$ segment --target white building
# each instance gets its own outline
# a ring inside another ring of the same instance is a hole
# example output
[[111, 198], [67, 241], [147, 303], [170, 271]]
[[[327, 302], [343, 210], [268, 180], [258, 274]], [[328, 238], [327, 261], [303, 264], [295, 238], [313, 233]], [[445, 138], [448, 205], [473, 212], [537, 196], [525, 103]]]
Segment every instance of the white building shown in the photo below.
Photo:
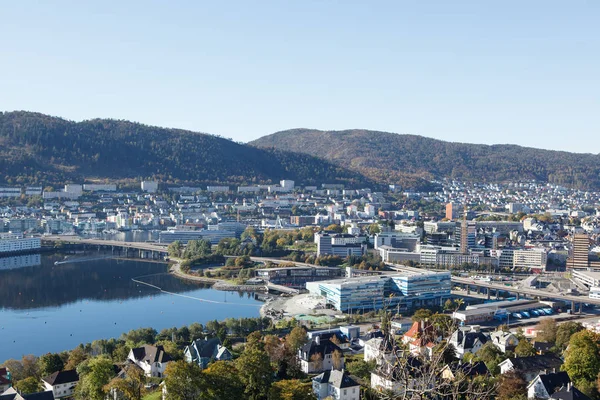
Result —
[[141, 190], [144, 192], [152, 193], [156, 193], [158, 190], [158, 182], [156, 181], [142, 181], [141, 184]]
[[290, 191], [294, 190], [295, 184], [296, 183], [292, 180], [281, 180], [280, 183], [281, 188], [285, 191]]
[[98, 191], [104, 191], [111, 192], [116, 191], [117, 187], [116, 188], [116, 184], [84, 184], [82, 188], [86, 191], [93, 191], [91, 192]]
[[135, 348], [131, 350], [127, 358], [142, 369], [147, 377], [164, 377], [164, 372], [168, 364], [172, 359], [164, 350], [163, 346], [144, 345], [143, 347]]
[[213, 193], [215, 193], [220, 192], [225, 193], [229, 192], [230, 188], [227, 186], [207, 186], [207, 191]]
[[0, 254], [5, 253], [17, 252], [35, 250], [41, 248], [41, 238], [25, 238], [22, 234], [2, 233], [0, 235]]
[[70, 397], [74, 394], [75, 388], [79, 380], [79, 377], [76, 370], [67, 370], [53, 373], [49, 376], [42, 379], [42, 382], [46, 391], [52, 391], [54, 398], [58, 399]]
[[313, 385], [313, 392], [318, 400], [328, 399], [339, 400], [358, 400], [360, 397], [360, 386], [357, 382], [353, 380], [347, 372], [343, 370], [328, 370], [317, 376], [312, 379]]

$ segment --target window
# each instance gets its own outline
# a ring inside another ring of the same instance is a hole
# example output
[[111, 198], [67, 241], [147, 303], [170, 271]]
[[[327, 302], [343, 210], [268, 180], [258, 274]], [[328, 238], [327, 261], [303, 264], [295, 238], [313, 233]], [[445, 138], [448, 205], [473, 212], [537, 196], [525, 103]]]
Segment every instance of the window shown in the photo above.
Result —
[[344, 389], [343, 394], [345, 397], [347, 394], [347, 389]]

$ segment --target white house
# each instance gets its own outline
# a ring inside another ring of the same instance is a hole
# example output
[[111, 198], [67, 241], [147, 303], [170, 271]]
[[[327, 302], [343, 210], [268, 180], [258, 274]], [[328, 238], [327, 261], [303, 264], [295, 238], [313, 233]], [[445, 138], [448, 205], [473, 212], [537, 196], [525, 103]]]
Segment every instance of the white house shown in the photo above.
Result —
[[359, 400], [360, 394], [360, 385], [350, 377], [345, 370], [332, 370], [326, 371], [312, 379], [313, 387], [313, 391], [318, 400], [322, 400], [326, 398], [330, 398], [334, 400]]
[[513, 333], [509, 332], [499, 331], [495, 331], [490, 333], [490, 339], [493, 344], [503, 353], [510, 350], [511, 352], [518, 345], [519, 341], [517, 337]]
[[530, 382], [527, 388], [529, 399], [549, 399], [551, 395], [563, 387], [567, 387], [571, 382], [570, 378], [566, 372], [561, 372], [545, 374], [540, 374]]
[[525, 381], [528, 382], [532, 381], [538, 374], [545, 374], [548, 372], [560, 371], [560, 368], [563, 362], [560, 358], [553, 354], [546, 354], [527, 357], [521, 357], [509, 358], [503, 361], [499, 365], [501, 374], [514, 370], [520, 373]]
[[301, 370], [307, 374], [335, 369], [344, 369], [344, 358], [341, 349], [335, 344], [329, 340], [321, 340], [319, 336], [317, 336], [304, 345], [298, 351], [298, 358], [300, 361]]
[[135, 364], [144, 370], [145, 375], [148, 377], [162, 377], [168, 364], [172, 359], [164, 350], [163, 346], [144, 345], [143, 347], [135, 348], [131, 350], [128, 356], [128, 360], [130, 360]]
[[52, 391], [54, 398], [58, 399], [72, 396], [79, 379], [79, 377], [76, 370], [67, 370], [53, 373], [49, 376], [42, 379], [42, 382], [46, 391]]
[[479, 330], [479, 326], [459, 327], [452, 335], [449, 341], [449, 343], [453, 345], [456, 351], [456, 357], [462, 358], [467, 353], [471, 353], [475, 354], [489, 340], [489, 336], [483, 333]]

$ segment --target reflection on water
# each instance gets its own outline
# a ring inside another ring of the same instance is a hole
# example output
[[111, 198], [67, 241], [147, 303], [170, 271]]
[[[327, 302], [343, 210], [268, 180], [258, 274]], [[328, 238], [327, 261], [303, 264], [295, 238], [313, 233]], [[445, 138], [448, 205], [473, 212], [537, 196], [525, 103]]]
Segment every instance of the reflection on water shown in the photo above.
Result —
[[4, 257], [0, 258], [0, 270], [37, 266], [41, 265], [41, 254], [29, 254], [27, 255], [16, 256], [8, 257]]
[[[58, 306], [84, 299], [104, 300], [103, 301], [147, 296], [156, 291], [151, 288], [134, 283], [131, 279], [145, 276], [144, 281], [155, 284], [159, 283], [162, 289], [174, 292], [181, 292], [199, 289], [199, 285], [177, 279], [167, 274], [167, 264], [152, 263], [129, 260], [103, 258], [99, 255], [69, 255], [66, 259], [72, 262], [63, 263], [66, 257], [60, 254], [43, 256], [43, 262], [37, 257], [37, 265], [24, 265], [20, 268], [0, 271], [0, 308], [23, 309]], [[32, 256], [19, 256], [20, 263], [26, 263]]]
[[180, 280], [167, 273], [167, 265], [163, 263], [116, 259], [90, 259], [101, 253], [69, 255], [67, 259], [85, 260], [57, 265], [53, 263], [66, 259], [64, 254], [42, 255], [41, 260], [37, 254], [38, 264], [28, 265], [37, 255], [22, 256], [8, 265], [19, 263], [24, 266], [0, 270], [0, 363], [9, 358], [19, 358], [24, 354], [40, 355], [47, 352], [57, 352], [73, 348], [80, 344], [104, 338], [118, 337], [124, 332], [142, 327], [151, 327], [158, 330], [186, 325], [196, 322], [205, 323], [209, 320], [258, 316], [261, 303], [251, 294], [217, 291], [195, 283]]

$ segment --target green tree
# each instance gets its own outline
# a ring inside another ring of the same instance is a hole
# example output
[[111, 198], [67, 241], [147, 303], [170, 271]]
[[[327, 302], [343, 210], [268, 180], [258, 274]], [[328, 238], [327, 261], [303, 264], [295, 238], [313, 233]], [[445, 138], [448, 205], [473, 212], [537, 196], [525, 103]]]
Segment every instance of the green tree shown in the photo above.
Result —
[[560, 349], [565, 350], [570, 340], [572, 335], [585, 329], [580, 323], [570, 321], [559, 325], [557, 329], [556, 336], [556, 346]]
[[341, 233], [343, 232], [343, 228], [340, 225], [336, 224], [331, 224], [324, 229], [327, 231], [329, 231], [337, 233]]
[[55, 353], [48, 353], [41, 356], [38, 361], [40, 373], [43, 378], [55, 372], [60, 371], [65, 367], [63, 361], [59, 355]]
[[180, 241], [175, 241], [168, 245], [167, 250], [170, 257], [174, 257], [177, 258], [181, 257], [182, 253], [183, 247]]
[[268, 398], [270, 400], [317, 400], [312, 391], [312, 385], [309, 383], [304, 383], [299, 380], [294, 379], [292, 380], [282, 380], [274, 383], [271, 387]]
[[298, 349], [308, 342], [307, 332], [303, 327], [295, 326], [286, 337], [285, 342], [286, 344], [292, 352], [297, 353]]
[[367, 362], [362, 359], [356, 361], [350, 362], [345, 365], [345, 367], [350, 374], [358, 377], [364, 380], [370, 379], [371, 373], [376, 367], [376, 361], [372, 360]]
[[143, 370], [134, 365], [127, 365], [124, 368], [125, 374], [124, 378], [116, 377], [109, 382], [104, 389], [107, 393], [113, 390], [122, 395], [128, 400], [141, 400], [145, 393], [146, 376]]
[[418, 322], [426, 320], [430, 318], [433, 314], [431, 310], [427, 309], [417, 309], [411, 318], [413, 322]]
[[27, 378], [17, 381], [15, 385], [16, 389], [24, 394], [27, 394], [41, 392], [43, 388], [40, 380], [33, 377], [27, 377]]
[[514, 353], [519, 357], [527, 357], [536, 355], [536, 351], [534, 347], [528, 340], [524, 339], [519, 341], [519, 342], [515, 348]]
[[205, 388], [202, 371], [196, 363], [189, 363], [182, 360], [169, 363], [165, 371], [165, 384], [167, 393], [166, 400], [196, 400], [201, 398], [201, 394]]
[[76, 369], [79, 365], [81, 363], [87, 359], [88, 357], [81, 347], [76, 347], [76, 348], [72, 350], [69, 354], [68, 361], [66, 365], [65, 366], [65, 370], [67, 370]]
[[79, 382], [76, 387], [75, 398], [79, 400], [104, 400], [106, 393], [105, 387], [115, 375], [112, 360], [105, 356], [100, 356], [83, 362], [78, 366], [77, 371], [79, 375]]
[[499, 349], [490, 341], [486, 342], [476, 354], [475, 357], [476, 360], [484, 362], [486, 366], [491, 373], [495, 375], [499, 372], [499, 363], [503, 361], [505, 357]]
[[374, 235], [380, 233], [381, 233], [381, 229], [378, 223], [373, 223], [369, 225], [368, 230], [368, 231], [370, 235]]
[[577, 387], [579, 383], [586, 382], [595, 382], [600, 371], [600, 357], [599, 348], [600, 338], [598, 335], [587, 330], [583, 330], [572, 335], [565, 353], [565, 362], [561, 368], [569, 374], [569, 376]]
[[257, 400], [266, 398], [273, 380], [273, 370], [270, 363], [268, 355], [263, 351], [256, 348], [247, 348], [236, 361], [236, 365], [241, 380], [245, 386], [244, 392], [249, 400]]
[[212, 363], [202, 372], [206, 383], [206, 388], [203, 394], [203, 399], [242, 399], [245, 389], [244, 385], [241, 381], [239, 372], [236, 368], [234, 363], [229, 361], [217, 361]]

